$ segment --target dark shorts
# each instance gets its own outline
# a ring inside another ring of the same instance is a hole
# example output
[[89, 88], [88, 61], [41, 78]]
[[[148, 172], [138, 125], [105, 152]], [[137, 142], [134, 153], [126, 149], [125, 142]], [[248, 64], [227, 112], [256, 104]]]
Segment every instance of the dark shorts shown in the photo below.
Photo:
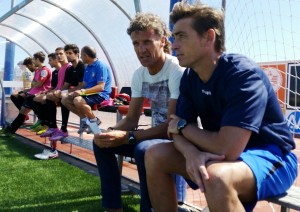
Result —
[[[239, 159], [248, 165], [254, 174], [256, 180], [257, 194], [257, 201], [250, 203], [244, 204], [246, 211], [251, 211], [255, 206], [258, 200], [263, 200], [269, 197], [277, 196], [284, 193], [293, 183], [297, 176], [298, 171], [297, 170], [297, 157], [291, 152], [283, 154], [280, 148], [276, 145], [268, 145], [263, 148], [259, 149], [251, 148], [247, 149], [242, 153]], [[195, 183], [188, 179], [187, 182], [192, 189], [198, 189], [198, 187]]]
[[26, 95], [25, 101], [24, 101], [22, 106], [29, 109], [33, 109], [34, 107], [35, 102], [34, 102], [33, 98], [34, 100], [35, 95]]
[[103, 97], [97, 94], [93, 94], [93, 95], [82, 96], [82, 97], [90, 107], [92, 107], [97, 104], [101, 104], [100, 103], [105, 100]]

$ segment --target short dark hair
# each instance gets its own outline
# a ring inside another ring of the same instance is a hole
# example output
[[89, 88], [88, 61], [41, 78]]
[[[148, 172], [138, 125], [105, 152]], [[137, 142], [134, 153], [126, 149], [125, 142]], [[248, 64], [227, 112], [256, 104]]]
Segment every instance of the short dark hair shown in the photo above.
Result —
[[82, 49], [82, 53], [84, 53], [88, 55], [89, 57], [94, 59], [97, 58], [96, 50], [92, 47], [90, 46], [84, 46]]
[[152, 13], [137, 13], [135, 17], [131, 20], [130, 25], [127, 30], [127, 34], [130, 36], [132, 32], [137, 31], [145, 31], [151, 29], [153, 29], [157, 35], [161, 38], [164, 37], [165, 41], [164, 52], [171, 54], [171, 42], [168, 40], [171, 35], [171, 33], [168, 27], [167, 26], [159, 16]]
[[64, 48], [62, 47], [58, 47], [54, 50], [56, 51], [63, 50], [64, 52]]
[[55, 53], [50, 53], [49, 55], [48, 53], [48, 58], [50, 58], [54, 60], [55, 58], [56, 60], [56, 56]]
[[23, 65], [27, 66], [28, 65], [34, 64], [33, 63], [32, 57], [28, 57], [24, 59], [23, 64]]
[[40, 59], [39, 60], [42, 64], [44, 62], [46, 57], [44, 53], [45, 52], [40, 51], [38, 52], [37, 52], [32, 56], [36, 59]]
[[184, 2], [179, 2], [174, 5], [173, 9], [170, 14], [170, 21], [175, 24], [179, 20], [185, 18], [192, 18], [192, 23], [191, 27], [201, 36], [210, 29], [214, 30], [216, 35], [215, 50], [218, 52], [225, 52], [225, 39], [224, 16], [224, 11], [210, 7], [204, 4], [198, 3], [192, 5]]
[[81, 53], [80, 52], [78, 46], [75, 44], [69, 44], [65, 45], [65, 49], [64, 47], [65, 52], [71, 49], [75, 54]]

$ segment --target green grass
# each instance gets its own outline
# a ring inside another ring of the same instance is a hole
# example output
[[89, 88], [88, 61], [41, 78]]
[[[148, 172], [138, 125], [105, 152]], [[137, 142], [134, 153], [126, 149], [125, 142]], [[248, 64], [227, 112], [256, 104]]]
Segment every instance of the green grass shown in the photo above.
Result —
[[[87, 173], [78, 168], [58, 159], [54, 160], [47, 160], [43, 161], [35, 159], [33, 156], [38, 150], [18, 141], [14, 138], [0, 138], [0, 211], [40, 211], [105, 211], [101, 206], [100, 185], [99, 177]], [[131, 195], [123, 195], [123, 205], [124, 211], [132, 212], [139, 210], [139, 197]]]

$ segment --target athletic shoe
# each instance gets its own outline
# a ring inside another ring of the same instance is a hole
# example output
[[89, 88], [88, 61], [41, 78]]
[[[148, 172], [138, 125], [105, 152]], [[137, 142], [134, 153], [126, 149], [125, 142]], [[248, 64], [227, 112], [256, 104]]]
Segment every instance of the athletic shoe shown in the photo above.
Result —
[[33, 132], [37, 132], [43, 129], [43, 125], [39, 124], [41, 125], [38, 125], [34, 128], [30, 130]]
[[100, 132], [99, 126], [101, 123], [101, 122], [97, 117], [97, 120], [96, 121], [92, 121], [88, 119], [86, 122], [90, 129], [93, 134], [100, 134], [101, 130]]
[[1, 129], [0, 132], [0, 137], [13, 137], [14, 135], [14, 133], [10, 130], [7, 128], [3, 128], [5, 129]]
[[41, 124], [42, 120], [37, 120], [37, 122], [28, 128], [33, 129], [35, 128]]
[[48, 149], [44, 149], [42, 153], [34, 155], [34, 157], [35, 157], [42, 160], [46, 160], [51, 159], [58, 158], [58, 154], [57, 150], [52, 151]]
[[86, 123], [87, 119], [86, 117], [82, 119], [80, 119], [80, 127], [78, 131], [76, 132], [79, 134], [83, 133], [86, 129], [88, 126]]
[[43, 138], [44, 137], [50, 137], [59, 130], [57, 129], [59, 128], [48, 128], [47, 131], [46, 131], [39, 136]]
[[48, 139], [51, 141], [55, 141], [60, 140], [66, 137], [68, 137], [68, 132], [63, 132], [62, 130], [58, 130]]
[[37, 132], [37, 133], [35, 134], [40, 135], [44, 133], [48, 130], [49, 127], [45, 125], [46, 126], [41, 126], [43, 127], [39, 129], [41, 130]]
[[87, 134], [88, 134], [92, 133], [92, 131], [90, 127], [88, 125], [85, 130]]

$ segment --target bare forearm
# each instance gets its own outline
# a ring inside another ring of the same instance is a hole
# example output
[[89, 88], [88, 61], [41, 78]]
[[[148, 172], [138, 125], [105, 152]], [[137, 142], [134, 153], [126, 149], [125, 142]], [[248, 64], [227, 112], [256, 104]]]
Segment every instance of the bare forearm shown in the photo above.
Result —
[[100, 92], [104, 90], [104, 86], [103, 86], [99, 84], [95, 86], [90, 88], [85, 88], [85, 93], [87, 94], [91, 93], [95, 93]]
[[[148, 129], [135, 131], [134, 134], [136, 138], [138, 141], [142, 140], [158, 138], [168, 138], [167, 133], [167, 123], [165, 123], [158, 126], [149, 128]], [[138, 121], [130, 120], [126, 118], [124, 119], [123, 119], [116, 124], [116, 125], [112, 127], [117, 130], [123, 130], [128, 131], [136, 129], [138, 125]]]
[[135, 136], [138, 141], [150, 139], [160, 138], [163, 139], [168, 139], [167, 132], [167, 123], [166, 125], [165, 123], [158, 126], [143, 130], [139, 130], [135, 132]]
[[251, 131], [242, 129], [237, 127], [222, 127], [218, 132], [212, 132], [200, 129], [192, 125], [188, 125], [182, 132], [185, 138], [200, 149], [200, 150], [212, 153], [221, 155], [225, 155], [227, 160], [236, 160], [244, 149], [251, 135]]
[[183, 136], [174, 134], [173, 137], [174, 145], [177, 150], [185, 157], [186, 157], [186, 155], [190, 153], [190, 149], [198, 148], [190, 142], [184, 137]]
[[112, 127], [115, 129], [119, 130], [123, 130], [128, 131], [136, 129], [136, 128], [138, 124], [138, 119], [137, 121], [135, 120], [129, 120], [127, 117], [121, 120], [114, 126]]
[[220, 146], [218, 139], [217, 133], [215, 132], [211, 132], [200, 129], [197, 127], [193, 125], [189, 125], [185, 128], [184, 128], [182, 132], [185, 138], [200, 149], [204, 151], [205, 151], [213, 153], [221, 153], [219, 148]]

